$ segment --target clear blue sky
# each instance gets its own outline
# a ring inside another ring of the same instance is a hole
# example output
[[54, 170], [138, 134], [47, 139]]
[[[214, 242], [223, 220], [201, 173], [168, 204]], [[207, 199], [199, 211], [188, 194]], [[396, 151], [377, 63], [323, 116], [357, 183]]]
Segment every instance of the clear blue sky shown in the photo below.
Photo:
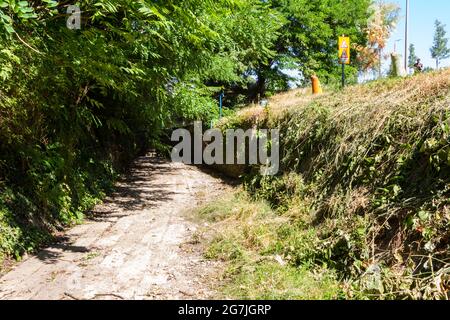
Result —
[[[437, 19], [446, 24], [447, 37], [450, 37], [450, 0], [410, 0], [409, 38], [409, 42], [416, 46], [416, 54], [422, 61], [425, 66], [435, 67], [435, 60], [431, 59], [430, 48], [432, 45], [434, 34], [434, 21]], [[398, 4], [402, 8], [401, 17], [396, 31], [391, 37], [388, 48], [389, 52], [394, 51], [394, 44], [395, 40], [402, 39], [402, 41], [397, 42], [397, 52], [404, 54], [404, 38], [405, 14], [406, 0], [389, 0]], [[450, 66], [450, 59], [441, 62], [441, 66]]]

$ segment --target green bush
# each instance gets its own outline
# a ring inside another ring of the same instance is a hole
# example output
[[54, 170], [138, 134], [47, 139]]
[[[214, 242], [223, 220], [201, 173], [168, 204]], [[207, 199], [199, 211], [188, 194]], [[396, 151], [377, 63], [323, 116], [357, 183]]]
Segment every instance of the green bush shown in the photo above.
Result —
[[[42, 239], [81, 220], [85, 212], [91, 208], [110, 190], [117, 175], [136, 157], [152, 146], [165, 151], [161, 136], [168, 128], [183, 126], [194, 119], [209, 122], [218, 118], [216, 96], [223, 86], [241, 81], [244, 64], [263, 61], [273, 54], [268, 48], [255, 45], [255, 39], [270, 46], [281, 23], [274, 14], [263, 27], [256, 22], [271, 9], [258, 1], [147, 1], [109, 0], [72, 2], [0, 0], [0, 201], [2, 209], [0, 248], [1, 255], [18, 256], [24, 252], [37, 247]], [[81, 30], [71, 30], [66, 26], [68, 3], [79, 5], [82, 13]], [[246, 33], [237, 36], [235, 30], [242, 22], [242, 15], [253, 21]], [[222, 20], [217, 11], [228, 18]]]

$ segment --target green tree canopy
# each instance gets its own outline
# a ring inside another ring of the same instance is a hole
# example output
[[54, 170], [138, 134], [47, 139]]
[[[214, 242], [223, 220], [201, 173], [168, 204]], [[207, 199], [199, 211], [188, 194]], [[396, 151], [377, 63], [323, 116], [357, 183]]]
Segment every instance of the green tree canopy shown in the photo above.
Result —
[[438, 20], [435, 20], [435, 32], [433, 44], [432, 48], [430, 50], [432, 58], [436, 60], [436, 69], [439, 69], [440, 61], [441, 61], [450, 57], [450, 49], [448, 46], [448, 38], [446, 38], [446, 34], [445, 25]]
[[[309, 77], [312, 73], [319, 75], [323, 81], [328, 82], [338, 81], [340, 71], [338, 67], [337, 48], [338, 37], [342, 35], [350, 36], [353, 43], [365, 44], [367, 39], [365, 32], [370, 14], [370, 8], [371, 0], [348, 0], [344, 1], [322, 0], [272, 0], [267, 2], [273, 10], [280, 13], [284, 18], [284, 25], [280, 34], [275, 41], [275, 47], [276, 55], [270, 58], [267, 63], [261, 63], [253, 70], [258, 79], [255, 95], [263, 96], [267, 88], [274, 90], [282, 90], [287, 88], [290, 77], [282, 71], [291, 68], [299, 70], [303, 78], [304, 83], [309, 81]], [[355, 79], [358, 67], [348, 67], [348, 74]], [[352, 58], [356, 58], [356, 53], [353, 49]]]
[[409, 68], [413, 68], [417, 61], [418, 57], [416, 54], [415, 47], [415, 45], [414, 44], [410, 44], [409, 48], [409, 52], [408, 63]]

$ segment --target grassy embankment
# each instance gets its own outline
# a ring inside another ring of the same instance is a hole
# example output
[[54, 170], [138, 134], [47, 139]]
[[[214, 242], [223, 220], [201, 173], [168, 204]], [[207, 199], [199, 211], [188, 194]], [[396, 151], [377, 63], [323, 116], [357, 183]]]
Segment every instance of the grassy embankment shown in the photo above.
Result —
[[406, 79], [391, 79], [348, 88], [341, 92], [314, 97], [300, 90], [273, 97], [267, 110], [251, 106], [220, 124], [222, 128], [268, 127], [281, 129], [282, 174], [272, 178], [258, 176], [256, 168], [244, 176], [244, 189], [200, 209], [198, 214], [213, 223], [210, 244], [205, 254], [210, 258], [228, 261], [224, 296], [240, 298], [276, 298], [314, 299], [319, 298], [448, 299], [450, 279], [450, 70], [437, 73], [425, 74]]

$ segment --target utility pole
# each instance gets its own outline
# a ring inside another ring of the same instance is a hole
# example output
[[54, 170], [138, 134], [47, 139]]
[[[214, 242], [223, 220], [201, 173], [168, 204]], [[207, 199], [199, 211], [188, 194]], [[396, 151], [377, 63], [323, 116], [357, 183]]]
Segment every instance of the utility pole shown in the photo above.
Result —
[[409, 29], [408, 31], [409, 25], [409, 0], [406, 0], [406, 8], [405, 27], [405, 47], [404, 66], [405, 69], [408, 73], [408, 67], [409, 41], [408, 37], [409, 35]]

